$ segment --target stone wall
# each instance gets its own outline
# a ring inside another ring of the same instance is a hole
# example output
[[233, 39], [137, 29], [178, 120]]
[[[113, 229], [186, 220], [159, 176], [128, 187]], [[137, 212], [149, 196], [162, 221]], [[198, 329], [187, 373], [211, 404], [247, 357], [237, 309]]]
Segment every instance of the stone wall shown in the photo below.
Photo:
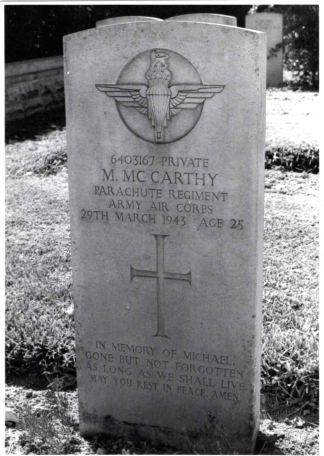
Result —
[[6, 121], [12, 121], [26, 118], [38, 113], [51, 111], [51, 110], [64, 107], [64, 89], [63, 66], [63, 56], [54, 57], [44, 58], [6, 64], [5, 69], [5, 77], [6, 81], [5, 94], [5, 103]]

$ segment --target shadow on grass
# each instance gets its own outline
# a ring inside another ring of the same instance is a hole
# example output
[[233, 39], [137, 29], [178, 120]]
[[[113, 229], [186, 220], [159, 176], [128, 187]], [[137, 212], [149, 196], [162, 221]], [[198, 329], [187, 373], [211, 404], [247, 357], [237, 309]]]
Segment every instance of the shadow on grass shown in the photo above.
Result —
[[15, 121], [7, 122], [5, 126], [5, 140], [6, 144], [10, 142], [17, 142], [27, 140], [33, 140], [42, 135], [51, 131], [58, 130], [62, 130], [66, 126], [65, 111], [63, 107], [52, 112], [39, 114], [35, 115], [30, 118]]
[[268, 455], [281, 455], [286, 454], [282, 452], [282, 451], [276, 444], [277, 440], [282, 439], [282, 435], [278, 435], [268, 436], [261, 432], [259, 432], [257, 440], [254, 454], [259, 455], [257, 454]]
[[6, 374], [6, 384], [9, 386], [13, 386], [36, 390], [44, 390], [48, 389], [50, 383], [47, 378], [43, 374], [42, 376], [38, 375], [34, 375], [28, 374], [16, 376], [17, 375]]
[[62, 378], [52, 374], [46, 375], [42, 375], [31, 373], [27, 373], [24, 375], [7, 374], [5, 379], [6, 385], [10, 386], [21, 387], [28, 389], [32, 389], [36, 391], [40, 391], [49, 389], [53, 384], [60, 386], [57, 389], [61, 391], [68, 392], [75, 391], [77, 388], [76, 378], [72, 378], [70, 375], [68, 381], [64, 381]]

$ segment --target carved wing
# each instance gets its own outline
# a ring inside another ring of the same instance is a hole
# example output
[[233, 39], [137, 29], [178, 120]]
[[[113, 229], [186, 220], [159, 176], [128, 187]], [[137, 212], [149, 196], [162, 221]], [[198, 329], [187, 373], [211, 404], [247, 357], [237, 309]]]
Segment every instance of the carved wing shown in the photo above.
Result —
[[138, 111], [144, 115], [147, 115], [147, 100], [146, 96], [147, 86], [142, 84], [96, 84], [96, 88], [100, 91], [105, 92], [107, 96], [115, 99], [115, 101], [120, 103], [124, 106], [134, 108]]
[[212, 98], [216, 93], [220, 93], [224, 89], [225, 85], [195, 85], [187, 84], [185, 85], [174, 85], [170, 87], [171, 93], [170, 108], [170, 112], [171, 116], [177, 115], [182, 110], [188, 109], [191, 110], [196, 109], [199, 104], [203, 103], [208, 98]]

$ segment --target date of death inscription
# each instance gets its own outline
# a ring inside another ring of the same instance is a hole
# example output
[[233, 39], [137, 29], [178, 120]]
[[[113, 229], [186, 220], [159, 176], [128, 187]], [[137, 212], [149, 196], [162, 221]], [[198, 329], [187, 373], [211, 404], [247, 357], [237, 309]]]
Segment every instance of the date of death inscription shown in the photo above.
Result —
[[244, 219], [237, 209], [230, 217], [228, 205], [233, 203], [231, 195], [222, 186], [219, 173], [209, 169], [209, 158], [134, 156], [129, 155], [123, 156], [112, 155], [110, 166], [98, 170], [97, 178], [89, 191], [93, 196], [91, 205], [80, 209], [80, 217], [83, 222], [92, 222], [142, 224], [175, 225], [183, 227], [193, 224], [198, 229], [228, 229], [242, 231], [245, 225]]
[[223, 354], [197, 352], [188, 350], [179, 350], [167, 348], [158, 348], [154, 346], [145, 346], [120, 342], [111, 342], [99, 340], [95, 340], [91, 349], [82, 349], [82, 369], [86, 374], [90, 382], [109, 388], [141, 390], [148, 393], [158, 392], [162, 394], [188, 396], [203, 398], [214, 401], [229, 401], [240, 402], [248, 389], [245, 372], [235, 367], [235, 363], [231, 356]]

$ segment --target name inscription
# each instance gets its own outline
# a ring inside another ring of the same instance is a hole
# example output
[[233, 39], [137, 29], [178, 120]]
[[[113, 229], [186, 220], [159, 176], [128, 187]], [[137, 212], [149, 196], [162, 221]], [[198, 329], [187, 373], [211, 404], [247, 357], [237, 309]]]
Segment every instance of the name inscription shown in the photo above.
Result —
[[[193, 224], [198, 229], [234, 229], [240, 231], [244, 229], [245, 223], [244, 219], [236, 214], [231, 218], [223, 215], [225, 207], [230, 200], [228, 192], [221, 188], [219, 182], [219, 172], [211, 171], [208, 158], [186, 157], [112, 155], [110, 159], [110, 166], [99, 170], [98, 181], [93, 187], [93, 195], [98, 198], [98, 207], [85, 207], [80, 209], [81, 220], [94, 222], [143, 224], [187, 226]], [[153, 168], [159, 165], [159, 169]]]

